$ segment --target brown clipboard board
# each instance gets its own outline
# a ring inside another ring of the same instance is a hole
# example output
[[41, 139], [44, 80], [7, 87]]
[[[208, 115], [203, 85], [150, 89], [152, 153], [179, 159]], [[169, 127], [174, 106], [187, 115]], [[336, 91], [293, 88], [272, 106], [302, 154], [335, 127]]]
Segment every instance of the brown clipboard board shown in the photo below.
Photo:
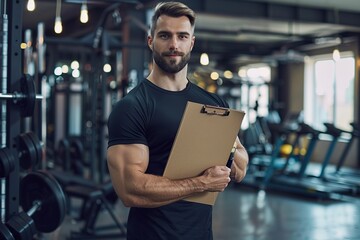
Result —
[[[175, 140], [170, 153], [168, 161], [163, 176], [173, 179], [181, 179], [198, 176], [205, 170], [210, 167], [217, 165], [226, 165], [232, 148], [240, 130], [241, 124], [245, 113], [241, 111], [188, 102], [185, 109]], [[206, 204], [214, 205], [218, 194], [217, 192], [206, 192], [202, 193], [197, 193], [186, 198], [184, 200]]]

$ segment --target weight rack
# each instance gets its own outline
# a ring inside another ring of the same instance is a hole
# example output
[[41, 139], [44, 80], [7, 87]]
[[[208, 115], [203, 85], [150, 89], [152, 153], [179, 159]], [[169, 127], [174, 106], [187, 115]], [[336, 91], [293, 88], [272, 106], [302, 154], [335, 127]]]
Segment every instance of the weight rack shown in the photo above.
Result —
[[[18, 91], [21, 87], [20, 80], [22, 76], [22, 54], [20, 46], [22, 37], [22, 20], [23, 0], [16, 1], [0, 0], [1, 6], [2, 27], [3, 37], [2, 41], [3, 45], [2, 54], [1, 94], [12, 93]], [[5, 208], [1, 208], [1, 220], [5, 222], [18, 213], [19, 207], [19, 163], [15, 161], [14, 169], [5, 179], [1, 179], [1, 206], [5, 206]], [[1, 147], [13, 148], [16, 144], [16, 140], [14, 136], [18, 136], [20, 132], [21, 115], [20, 111], [13, 111], [14, 107], [11, 103], [11, 101], [1, 101], [1, 143]]]

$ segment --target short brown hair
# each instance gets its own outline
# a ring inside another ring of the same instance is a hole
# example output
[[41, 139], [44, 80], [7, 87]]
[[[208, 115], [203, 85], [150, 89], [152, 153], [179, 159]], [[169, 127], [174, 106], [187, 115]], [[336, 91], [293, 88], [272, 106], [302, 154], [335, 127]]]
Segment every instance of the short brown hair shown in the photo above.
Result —
[[186, 16], [189, 20], [192, 27], [194, 27], [195, 23], [195, 12], [186, 5], [180, 2], [161, 2], [156, 5], [154, 14], [152, 18], [151, 26], [150, 31], [151, 36], [154, 36], [155, 28], [156, 30], [156, 25], [158, 18], [162, 15], [166, 15], [172, 17], [177, 17]]

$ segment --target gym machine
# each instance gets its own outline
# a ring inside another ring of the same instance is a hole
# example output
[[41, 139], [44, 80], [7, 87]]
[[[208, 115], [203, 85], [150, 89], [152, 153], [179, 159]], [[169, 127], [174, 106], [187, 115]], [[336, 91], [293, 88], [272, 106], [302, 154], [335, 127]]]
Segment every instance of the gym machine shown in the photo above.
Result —
[[[355, 190], [355, 194], [360, 194], [360, 173], [352, 172], [353, 173], [348, 172], [346, 175], [344, 172], [340, 172], [341, 167], [342, 167], [347, 156], [349, 152], [354, 139], [359, 137], [359, 133], [354, 126], [352, 132], [347, 131], [337, 128], [334, 124], [324, 123], [327, 129], [327, 133], [329, 133], [333, 138], [332, 142], [330, 147], [334, 150], [336, 144], [340, 138], [343, 133], [347, 133], [351, 135], [351, 136], [343, 151], [337, 163], [335, 172], [326, 171], [329, 163], [332, 152], [329, 151], [324, 160], [322, 164], [321, 171], [318, 177], [327, 182], [332, 182], [342, 184], [353, 187]], [[353, 123], [350, 125], [355, 126], [355, 124]]]
[[[360, 131], [358, 123], [354, 122], [349, 124], [352, 126], [353, 130], [352, 132], [346, 132], [351, 134], [351, 137], [349, 141], [343, 151], [336, 166], [335, 174], [338, 175], [342, 176], [345, 175], [352, 175], [351, 173], [347, 174], [341, 171], [341, 167], [342, 168], [347, 157], [351, 147], [353, 143], [356, 138], [359, 139], [360, 135]], [[355, 174], [355, 176], [359, 176], [360, 178], [360, 174]], [[342, 131], [344, 132], [343, 129]]]
[[[113, 188], [111, 181], [107, 181], [101, 184], [98, 184], [94, 182], [72, 174], [52, 170], [51, 173], [59, 182], [68, 197], [68, 210], [69, 214], [75, 214], [70, 212], [72, 210], [71, 205], [71, 200], [76, 199], [82, 201], [80, 211], [75, 213], [76, 214], [75, 219], [80, 221], [84, 221], [84, 224], [80, 231], [70, 233], [69, 239], [73, 240], [96, 239], [121, 238], [126, 237], [126, 228], [125, 224], [121, 223], [115, 215], [113, 209], [113, 205], [117, 202], [118, 197]], [[106, 225], [98, 223], [99, 215], [103, 209], [109, 214], [113, 224], [108, 224]]]
[[[244, 131], [243, 138], [244, 145], [249, 153], [249, 161], [247, 174], [241, 184], [258, 188], [262, 183], [264, 178], [271, 174], [274, 171], [282, 171], [294, 162], [295, 154], [294, 150], [298, 144], [300, 138], [300, 134], [295, 134], [299, 127], [299, 123], [301, 121], [301, 113], [289, 113], [284, 120], [280, 122], [258, 118], [256, 122], [250, 125], [249, 128]], [[291, 145], [291, 152], [286, 156], [282, 156], [281, 150], [284, 145], [285, 144]], [[271, 143], [270, 138], [274, 138], [273, 143]], [[297, 135], [295, 139], [293, 139], [293, 134]]]
[[[274, 168], [275, 158], [271, 158], [271, 163], [266, 171], [266, 174], [260, 186], [262, 190], [269, 189], [283, 191], [301, 195], [304, 196], [316, 198], [322, 200], [348, 200], [348, 196], [354, 194], [354, 188], [340, 184], [327, 182], [313, 176], [307, 174], [306, 171], [309, 165], [311, 158], [311, 156], [319, 139], [319, 136], [322, 132], [316, 130], [304, 123], [300, 123], [300, 127], [297, 132], [297, 134], [309, 137], [310, 141], [308, 145], [306, 153], [301, 161], [298, 169], [293, 169], [290, 171], [283, 169], [277, 172]], [[333, 150], [330, 145], [326, 155]]]

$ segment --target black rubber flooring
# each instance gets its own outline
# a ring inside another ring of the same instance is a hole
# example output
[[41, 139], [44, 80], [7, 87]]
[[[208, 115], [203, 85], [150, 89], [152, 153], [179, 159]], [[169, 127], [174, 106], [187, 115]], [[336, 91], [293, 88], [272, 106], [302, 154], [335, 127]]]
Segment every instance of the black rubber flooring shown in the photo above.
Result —
[[[360, 199], [354, 198], [353, 201], [320, 201], [299, 196], [260, 191], [237, 184], [231, 184], [224, 192], [219, 195], [213, 211], [213, 224], [214, 240], [324, 240], [360, 240]], [[44, 234], [41, 239], [58, 240], [62, 240], [69, 239], [70, 233], [82, 230], [83, 222], [74, 221], [72, 216], [68, 215], [61, 226], [54, 233]], [[126, 220], [128, 209], [124, 208], [119, 201], [115, 206], [114, 212], [123, 224]], [[105, 210], [101, 214], [97, 225], [102, 226], [112, 224], [110, 216]], [[117, 237], [107, 239], [125, 239]], [[72, 205], [77, 205], [76, 200]]]

